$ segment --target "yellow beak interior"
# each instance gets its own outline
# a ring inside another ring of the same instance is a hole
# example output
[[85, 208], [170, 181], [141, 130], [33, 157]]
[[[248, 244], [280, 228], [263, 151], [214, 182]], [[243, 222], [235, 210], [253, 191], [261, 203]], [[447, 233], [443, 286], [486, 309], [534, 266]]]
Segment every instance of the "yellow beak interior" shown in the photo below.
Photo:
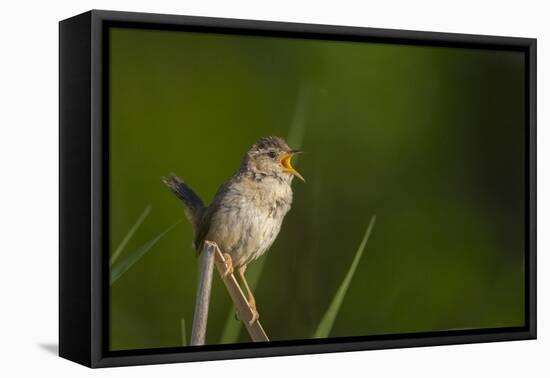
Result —
[[291, 153], [290, 153], [283, 156], [280, 161], [281, 164], [286, 171], [299, 178], [303, 181], [305, 182], [305, 180], [301, 175], [301, 174], [294, 169], [291, 164], [291, 160], [293, 155], [295, 154]]

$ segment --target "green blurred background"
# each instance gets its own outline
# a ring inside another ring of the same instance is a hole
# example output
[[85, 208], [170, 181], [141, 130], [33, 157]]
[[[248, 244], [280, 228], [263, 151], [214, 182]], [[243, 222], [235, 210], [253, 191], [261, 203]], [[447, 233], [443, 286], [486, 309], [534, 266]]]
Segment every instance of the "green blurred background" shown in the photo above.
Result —
[[[273, 247], [269, 251], [255, 292], [262, 323], [273, 341], [310, 338], [349, 267], [372, 214], [378, 219], [331, 333], [331, 337], [515, 326], [524, 325], [524, 55], [518, 52], [329, 41], [113, 28], [110, 37], [110, 101], [111, 254], [149, 204], [152, 210], [121, 254], [121, 260], [184, 216], [182, 204], [163, 185], [159, 178], [173, 171], [188, 182], [208, 204], [219, 186], [236, 171], [247, 148], [261, 136], [278, 135], [307, 151], [295, 165], [308, 182], [293, 181], [294, 204]], [[163, 237], [153, 248], [110, 287], [110, 345], [112, 350], [182, 346], [180, 320], [184, 317], [188, 336], [193, 316], [198, 260], [191, 246], [192, 228], [185, 220]], [[214, 278], [207, 343], [218, 343], [232, 305], [219, 277]], [[260, 263], [251, 263], [247, 275], [253, 276]], [[247, 333], [241, 332], [239, 341], [249, 341]]]

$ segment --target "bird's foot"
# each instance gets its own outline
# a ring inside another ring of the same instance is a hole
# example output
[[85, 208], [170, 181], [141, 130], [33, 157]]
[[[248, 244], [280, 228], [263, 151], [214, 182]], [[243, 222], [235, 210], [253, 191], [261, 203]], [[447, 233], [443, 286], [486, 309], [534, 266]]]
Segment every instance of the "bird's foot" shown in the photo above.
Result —
[[224, 259], [224, 263], [225, 269], [223, 273], [222, 272], [222, 277], [225, 278], [232, 274], [234, 272], [232, 260], [231, 256], [227, 253], [223, 253]]
[[256, 322], [259, 318], [259, 314], [256, 307], [256, 303], [254, 298], [248, 298], [248, 304], [251, 311], [252, 315], [251, 319], [248, 321], [249, 325], [251, 325]]
[[251, 325], [255, 323], [255, 322], [259, 320], [259, 313], [255, 310], [254, 310], [252, 318], [248, 321], [249, 325]]

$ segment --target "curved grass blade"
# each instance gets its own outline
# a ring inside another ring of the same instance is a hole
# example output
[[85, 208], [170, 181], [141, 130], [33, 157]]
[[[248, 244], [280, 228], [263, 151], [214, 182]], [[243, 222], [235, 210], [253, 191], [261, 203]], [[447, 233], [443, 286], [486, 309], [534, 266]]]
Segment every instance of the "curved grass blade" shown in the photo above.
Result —
[[149, 241], [137, 249], [132, 253], [124, 259], [115, 263], [111, 268], [110, 275], [110, 283], [111, 285], [117, 281], [118, 279], [123, 274], [129, 269], [147, 253], [159, 240], [183, 220], [180, 220], [167, 228], [154, 238]]
[[125, 247], [129, 241], [143, 222], [150, 212], [153, 206], [148, 205], [125, 236], [121, 242], [115, 250], [110, 259], [110, 266], [112, 267], [115, 262], [119, 257]]
[[[306, 125], [305, 117], [306, 117], [306, 93], [309, 89], [306, 84], [302, 83], [300, 87], [298, 95], [296, 99], [296, 104], [287, 139], [288, 145], [295, 149], [301, 149], [305, 133]], [[220, 340], [220, 344], [237, 343], [242, 327], [242, 323], [235, 318], [235, 309], [232, 305], [226, 317]], [[248, 279], [249, 285], [253, 291], [255, 290], [262, 272], [267, 257], [265, 254], [264, 257], [256, 262], [248, 270]], [[298, 155], [294, 159], [294, 166], [297, 163]]]
[[336, 318], [338, 314], [345, 296], [358, 265], [362, 255], [375, 223], [376, 216], [373, 216], [370, 221], [363, 238], [350, 267], [345, 277], [337, 291], [332, 301], [327, 309], [312, 338], [325, 338], [329, 336]]
[[309, 87], [306, 83], [302, 83], [299, 90], [296, 100], [295, 108], [286, 141], [291, 148], [298, 149], [302, 148], [303, 140], [305, 135], [306, 123], [306, 106], [307, 94]]

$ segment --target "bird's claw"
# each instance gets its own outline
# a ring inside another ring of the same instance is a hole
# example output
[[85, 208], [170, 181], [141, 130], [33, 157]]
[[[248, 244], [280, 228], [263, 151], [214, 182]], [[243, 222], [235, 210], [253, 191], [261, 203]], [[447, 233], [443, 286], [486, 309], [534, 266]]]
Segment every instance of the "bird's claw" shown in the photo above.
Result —
[[255, 301], [253, 298], [249, 298], [248, 303], [249, 307], [251, 311], [252, 315], [251, 319], [248, 321], [249, 325], [251, 325], [256, 322], [259, 318], [259, 313], [257, 310]]
[[249, 325], [251, 325], [255, 323], [257, 320], [258, 322], [259, 317], [259, 313], [255, 310], [254, 309], [252, 317], [248, 322]]
[[222, 277], [225, 278], [232, 274], [233, 274], [234, 271], [233, 266], [232, 259], [230, 255], [226, 253], [223, 253], [224, 259], [224, 263], [225, 269], [223, 273], [222, 272]]

